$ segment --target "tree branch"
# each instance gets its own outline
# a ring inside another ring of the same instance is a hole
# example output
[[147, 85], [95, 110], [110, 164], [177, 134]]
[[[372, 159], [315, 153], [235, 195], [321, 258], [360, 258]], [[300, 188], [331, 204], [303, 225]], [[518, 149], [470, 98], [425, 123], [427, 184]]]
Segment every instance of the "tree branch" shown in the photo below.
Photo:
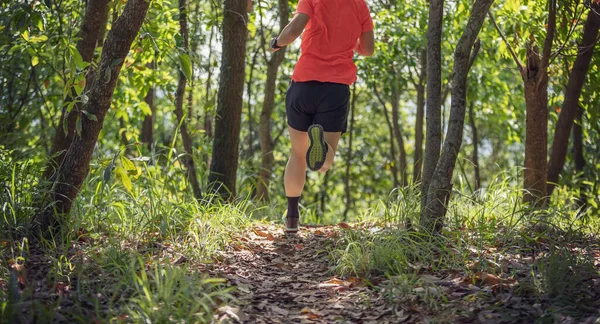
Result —
[[524, 69], [523, 65], [518, 58], [518, 57], [515, 52], [511, 45], [509, 43], [505, 35], [499, 27], [496, 22], [491, 12], [487, 12], [490, 19], [496, 30], [497, 30], [508, 49], [510, 54], [517, 65], [520, 72], [520, 73], [524, 73]]
[[554, 40], [556, 29], [556, 0], [549, 0], [549, 4], [548, 29], [544, 44], [542, 55], [542, 59], [540, 69], [542, 71], [546, 71], [548, 67], [550, 61], [552, 45]]

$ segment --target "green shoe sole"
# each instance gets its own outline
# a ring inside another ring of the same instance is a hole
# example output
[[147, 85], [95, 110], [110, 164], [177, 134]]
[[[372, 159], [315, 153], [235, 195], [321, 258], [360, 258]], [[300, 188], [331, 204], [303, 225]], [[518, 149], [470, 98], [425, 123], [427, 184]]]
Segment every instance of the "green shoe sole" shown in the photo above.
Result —
[[324, 139], [323, 130], [322, 126], [317, 124], [309, 126], [308, 133], [310, 143], [309, 148], [307, 152], [306, 159], [308, 168], [313, 171], [318, 171], [323, 165], [326, 159], [327, 150], [328, 150], [327, 144]]

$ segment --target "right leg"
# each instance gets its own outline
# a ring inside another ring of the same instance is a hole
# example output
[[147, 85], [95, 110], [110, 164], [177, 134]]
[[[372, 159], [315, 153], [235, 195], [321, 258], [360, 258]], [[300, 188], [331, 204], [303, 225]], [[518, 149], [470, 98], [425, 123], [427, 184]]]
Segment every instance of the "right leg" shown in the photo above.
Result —
[[285, 169], [284, 180], [285, 191], [287, 197], [300, 197], [305, 183], [306, 173], [306, 153], [308, 150], [308, 133], [296, 130], [290, 127], [288, 127], [292, 147], [289, 159]]

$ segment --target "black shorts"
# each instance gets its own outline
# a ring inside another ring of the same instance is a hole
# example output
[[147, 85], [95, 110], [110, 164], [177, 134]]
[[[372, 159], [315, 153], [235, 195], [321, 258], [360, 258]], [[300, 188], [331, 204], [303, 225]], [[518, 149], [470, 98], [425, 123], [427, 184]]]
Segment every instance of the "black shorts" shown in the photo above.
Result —
[[347, 120], [349, 108], [350, 92], [349, 86], [344, 84], [325, 82], [312, 81], [304, 82], [296, 82], [292, 81], [286, 96], [286, 109], [288, 124], [293, 129], [306, 132], [311, 124], [320, 124], [323, 128], [325, 132], [345, 132], [347, 127]]

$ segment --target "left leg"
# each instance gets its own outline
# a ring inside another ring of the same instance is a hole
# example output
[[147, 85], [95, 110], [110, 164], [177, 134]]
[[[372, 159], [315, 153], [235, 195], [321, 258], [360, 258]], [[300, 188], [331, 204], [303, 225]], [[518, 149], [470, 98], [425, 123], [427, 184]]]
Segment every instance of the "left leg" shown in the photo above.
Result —
[[324, 132], [324, 137], [326, 144], [327, 142], [328, 149], [325, 161], [322, 167], [317, 171], [321, 172], [325, 172], [329, 170], [333, 163], [340, 138], [342, 133], [340, 132]]

